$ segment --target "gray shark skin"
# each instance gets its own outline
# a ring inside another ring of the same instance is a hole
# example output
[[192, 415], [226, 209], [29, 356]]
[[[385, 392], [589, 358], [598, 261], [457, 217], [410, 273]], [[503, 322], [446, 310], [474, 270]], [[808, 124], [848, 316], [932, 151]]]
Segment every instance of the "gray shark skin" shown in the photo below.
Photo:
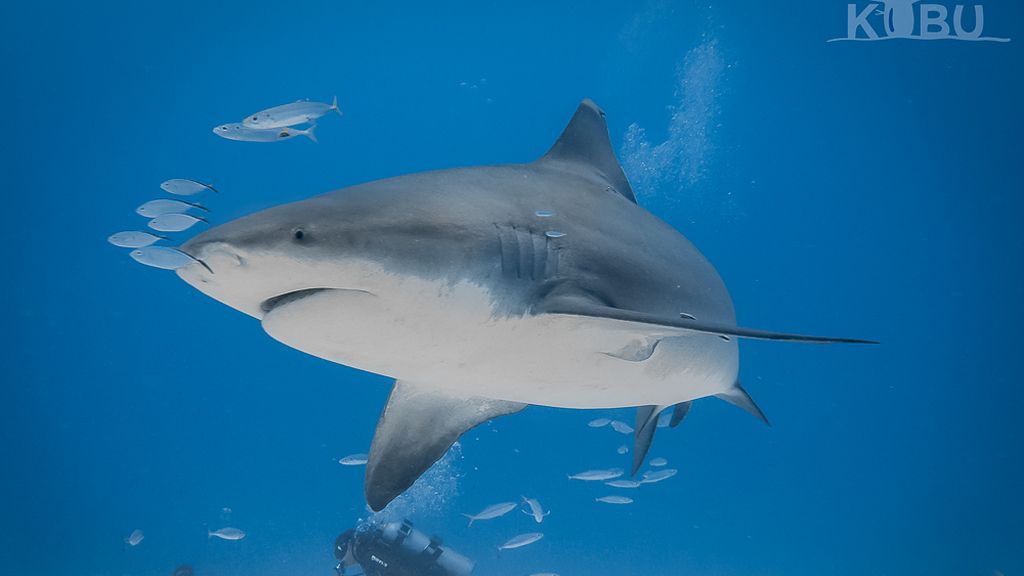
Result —
[[320, 358], [396, 378], [396, 384], [376, 430], [367, 468], [365, 497], [375, 511], [403, 492], [465, 432], [475, 425], [533, 404], [573, 408], [640, 407], [636, 439], [640, 462], [650, 444], [659, 411], [712, 395], [764, 417], [738, 382], [738, 337], [814, 342], [865, 342], [760, 331], [738, 327], [728, 290], [710, 262], [680, 233], [638, 205], [610, 146], [603, 111], [585, 99], [558, 141], [543, 158], [528, 164], [465, 168], [413, 174], [359, 185], [256, 213], [205, 231], [181, 247], [200, 262], [178, 271], [181, 278], [206, 294], [259, 320], [270, 337]]

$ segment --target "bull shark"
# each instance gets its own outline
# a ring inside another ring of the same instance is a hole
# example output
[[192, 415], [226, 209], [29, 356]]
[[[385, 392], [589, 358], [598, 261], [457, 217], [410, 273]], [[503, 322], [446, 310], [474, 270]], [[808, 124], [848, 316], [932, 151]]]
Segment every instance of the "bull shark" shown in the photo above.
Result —
[[375, 432], [366, 470], [365, 494], [368, 505], [377, 512], [414, 483], [464, 433], [482, 422], [535, 405], [580, 409], [638, 407], [633, 473], [647, 454], [660, 412], [674, 406], [673, 425], [681, 421], [693, 400], [714, 395], [767, 420], [739, 382], [738, 339], [861, 343], [869, 341], [772, 332], [738, 327], [730, 295], [712, 264], [679, 232], [640, 206], [612, 150], [602, 110], [590, 100], [583, 101], [557, 141], [543, 157], [531, 163], [439, 170], [374, 181], [257, 212], [205, 231], [180, 247], [197, 262], [178, 270], [179, 277], [203, 293], [256, 319], [273, 339], [314, 356], [396, 379]]

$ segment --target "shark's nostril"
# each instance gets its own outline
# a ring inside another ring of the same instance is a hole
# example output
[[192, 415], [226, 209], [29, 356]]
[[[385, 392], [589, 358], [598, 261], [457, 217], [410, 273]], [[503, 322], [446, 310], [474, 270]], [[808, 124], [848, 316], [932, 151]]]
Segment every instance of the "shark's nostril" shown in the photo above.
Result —
[[214, 269], [220, 270], [245, 265], [245, 259], [232, 245], [222, 241], [208, 241], [198, 242], [194, 240], [185, 243], [181, 249], [203, 264], [212, 273]]
[[176, 250], [187, 256], [197, 263], [204, 267], [206, 270], [212, 274], [214, 273], [212, 269], [205, 261], [198, 257], [184, 246], [181, 247]]
[[198, 258], [193, 257], [194, 260], [205, 268], [210, 274], [214, 274], [214, 272], [212, 268], [203, 260]]

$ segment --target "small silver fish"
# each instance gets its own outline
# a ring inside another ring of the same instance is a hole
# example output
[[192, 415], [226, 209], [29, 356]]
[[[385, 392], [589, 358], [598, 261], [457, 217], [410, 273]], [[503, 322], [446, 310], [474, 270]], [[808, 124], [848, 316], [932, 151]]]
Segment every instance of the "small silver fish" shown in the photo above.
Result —
[[126, 248], [139, 248], [151, 245], [161, 240], [167, 240], [167, 237], [157, 235], [142, 231], [122, 231], [114, 234], [108, 237], [108, 242], [116, 246]]
[[305, 123], [310, 123], [331, 111], [336, 111], [339, 116], [343, 115], [337, 104], [337, 97], [335, 96], [330, 104], [301, 100], [293, 103], [281, 105], [257, 112], [245, 118], [242, 123], [248, 128], [263, 129], [268, 129], [292, 126]]
[[654, 467], [661, 467], [666, 466], [668, 462], [666, 458], [658, 457], [650, 460], [649, 464]]
[[208, 530], [208, 538], [216, 537], [224, 540], [235, 541], [244, 539], [246, 536], [245, 532], [237, 528], [230, 527], [227, 527], [212, 531]]
[[590, 470], [582, 472], [569, 476], [569, 479], [587, 481], [600, 481], [609, 480], [620, 477], [624, 474], [624, 470], [616, 468], [617, 469], [595, 470]]
[[678, 471], [675, 469], [665, 469], [657, 471], [648, 471], [643, 473], [641, 481], [643, 483], [653, 483], [662, 481], [676, 475]]
[[591, 420], [588, 424], [589, 427], [596, 428], [603, 427], [609, 424], [612, 421], [608, 418], [599, 418], [597, 419]]
[[517, 507], [517, 504], [513, 502], [505, 502], [488, 506], [478, 513], [474, 515], [462, 513], [462, 515], [469, 519], [469, 526], [472, 526], [473, 522], [480, 520], [487, 520], [496, 518], [506, 514]]
[[205, 265], [191, 256], [176, 248], [163, 246], [146, 246], [134, 250], [129, 254], [133, 259], [142, 264], [153, 267], [170, 270], [175, 270], [189, 265], [196, 262]]
[[524, 503], [529, 507], [530, 511], [523, 510], [524, 513], [533, 517], [537, 523], [541, 523], [543, 520], [551, 511], [545, 512], [537, 499], [524, 497], [523, 498]]
[[179, 213], [184, 213], [193, 208], [208, 212], [207, 208], [199, 204], [173, 199], [156, 199], [147, 202], [141, 205], [136, 209], [136, 213], [142, 216], [152, 218], [166, 214]]
[[515, 536], [498, 547], [498, 551], [502, 550], [519, 548], [533, 543], [543, 538], [543, 533], [527, 533]]
[[315, 124], [304, 130], [289, 127], [262, 129], [251, 128], [239, 123], [230, 123], [218, 126], [213, 129], [214, 133], [223, 138], [231, 140], [253, 142], [274, 142], [289, 139], [299, 135], [305, 136], [314, 142], [318, 142], [314, 134]]
[[124, 539], [124, 543], [128, 545], [133, 547], [138, 545], [144, 539], [144, 535], [143, 531], [139, 529], [135, 529]]
[[634, 502], [631, 498], [620, 496], [605, 496], [594, 499], [598, 502], [606, 503], [611, 504], [629, 504]]
[[186, 230], [190, 228], [198, 222], [209, 222], [201, 217], [178, 213], [162, 214], [149, 221], [148, 226], [155, 230], [165, 232], [178, 232]]
[[170, 179], [160, 184], [160, 188], [169, 193], [182, 196], [191, 196], [207, 190], [218, 192], [212, 185], [189, 179]]
[[628, 446], [624, 445], [620, 445], [617, 450], [617, 453], [621, 455], [622, 454], [627, 454], [629, 450]]
[[629, 480], [612, 480], [614, 481], [605, 482], [605, 484], [612, 487], [621, 488], [638, 488], [642, 483], [641, 481]]
[[368, 459], [368, 455], [359, 453], [360, 454], [352, 454], [339, 459], [338, 463], [347, 466], [352, 466], [363, 465], [367, 463]]
[[617, 432], [624, 434], [628, 434], [634, 432], [634, 429], [627, 424], [617, 420], [615, 420], [610, 422], [611, 427]]

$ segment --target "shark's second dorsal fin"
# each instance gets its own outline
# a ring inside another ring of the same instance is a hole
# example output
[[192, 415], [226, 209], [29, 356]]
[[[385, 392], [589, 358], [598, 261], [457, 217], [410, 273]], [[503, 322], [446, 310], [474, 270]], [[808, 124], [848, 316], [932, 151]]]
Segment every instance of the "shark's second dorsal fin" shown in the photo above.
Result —
[[603, 111], [590, 99], [585, 99], [581, 103], [569, 123], [553, 146], [538, 162], [557, 161], [584, 165], [598, 172], [605, 181], [618, 193], [636, 204], [636, 199], [627, 179], [613, 151], [609, 137]]

